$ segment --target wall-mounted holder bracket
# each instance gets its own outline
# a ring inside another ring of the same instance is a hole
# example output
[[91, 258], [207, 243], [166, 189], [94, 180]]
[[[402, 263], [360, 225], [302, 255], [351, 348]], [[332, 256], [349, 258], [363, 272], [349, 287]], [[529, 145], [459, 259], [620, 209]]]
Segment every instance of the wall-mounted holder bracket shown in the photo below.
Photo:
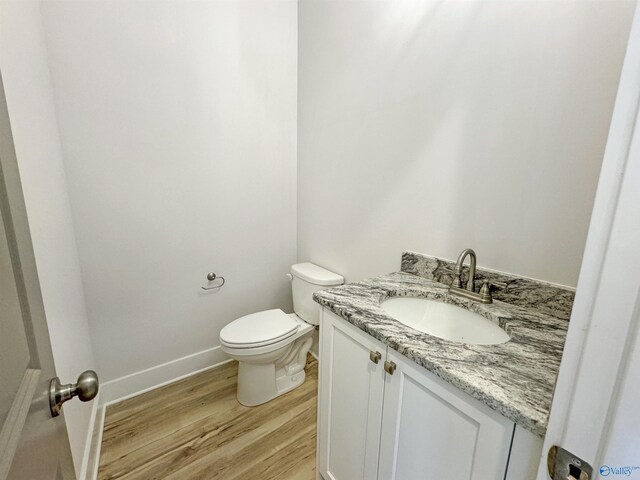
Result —
[[212, 282], [216, 280], [222, 280], [220, 281], [222, 282], [217, 285], [210, 286], [202, 286], [201, 288], [204, 290], [210, 290], [220, 288], [225, 284], [225, 278], [221, 276], [217, 276], [214, 272], [209, 272], [206, 277], [209, 282]]

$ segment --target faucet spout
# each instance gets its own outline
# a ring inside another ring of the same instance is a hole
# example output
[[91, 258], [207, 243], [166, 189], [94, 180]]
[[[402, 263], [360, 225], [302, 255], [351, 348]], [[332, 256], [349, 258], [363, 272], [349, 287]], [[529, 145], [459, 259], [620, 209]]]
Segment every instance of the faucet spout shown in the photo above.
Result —
[[470, 261], [469, 274], [466, 290], [474, 292], [474, 281], [476, 270], [476, 266], [477, 258], [475, 252], [470, 248], [466, 248], [460, 254], [456, 263], [456, 275], [457, 279], [461, 282], [461, 277], [463, 265], [466, 258], [468, 255], [470, 257]]
[[[461, 252], [456, 263], [456, 268], [454, 277], [449, 289], [449, 293], [483, 303], [492, 303], [491, 288], [491, 283], [485, 280], [483, 286], [478, 293], [475, 292], [474, 285], [476, 270], [476, 254], [472, 249], [468, 248]], [[466, 288], [462, 287], [461, 276], [464, 262], [467, 256], [470, 258], [469, 275]]]

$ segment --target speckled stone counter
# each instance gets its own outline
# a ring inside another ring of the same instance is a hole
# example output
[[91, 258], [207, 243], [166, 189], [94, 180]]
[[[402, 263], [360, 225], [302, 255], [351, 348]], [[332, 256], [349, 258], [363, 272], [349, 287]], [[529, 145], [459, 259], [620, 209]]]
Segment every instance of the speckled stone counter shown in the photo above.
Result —
[[[448, 294], [448, 287], [454, 267], [454, 263], [406, 251], [402, 258], [402, 271], [318, 292], [313, 297], [320, 304], [411, 360], [467, 393], [536, 435], [544, 436], [555, 383], [559, 367], [574, 295], [572, 289], [478, 268], [476, 280], [486, 279], [506, 283], [507, 287], [494, 293], [494, 303], [486, 305]], [[413, 329], [402, 324], [387, 315], [380, 305], [383, 300], [393, 296], [415, 296], [436, 299], [463, 307], [499, 324], [511, 337], [511, 341], [496, 345], [476, 345], [447, 341]]]

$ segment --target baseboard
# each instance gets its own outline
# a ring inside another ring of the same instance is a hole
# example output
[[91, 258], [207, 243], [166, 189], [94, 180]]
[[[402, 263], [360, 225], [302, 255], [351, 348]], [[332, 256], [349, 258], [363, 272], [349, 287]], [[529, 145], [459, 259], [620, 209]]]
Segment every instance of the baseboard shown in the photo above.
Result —
[[218, 346], [131, 374], [106, 382], [101, 387], [101, 404], [106, 406], [146, 392], [208, 369], [217, 366], [230, 360], [228, 356]]
[[102, 384], [98, 395], [94, 401], [81, 472], [78, 476], [78, 480], [93, 480], [97, 478], [106, 407], [111, 404], [121, 401], [218, 366], [231, 360], [218, 346], [210, 349], [187, 356], [144, 370], [109, 381]]

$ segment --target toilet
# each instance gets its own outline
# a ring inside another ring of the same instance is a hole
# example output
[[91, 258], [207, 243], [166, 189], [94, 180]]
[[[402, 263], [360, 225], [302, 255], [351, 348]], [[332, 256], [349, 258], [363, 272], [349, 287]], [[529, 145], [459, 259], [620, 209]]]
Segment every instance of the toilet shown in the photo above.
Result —
[[245, 406], [256, 406], [267, 402], [301, 385], [305, 379], [305, 368], [307, 354], [312, 344], [312, 332], [319, 323], [320, 306], [314, 302], [312, 295], [316, 291], [345, 283], [342, 276], [311, 263], [301, 263], [291, 266], [291, 273], [294, 313], [288, 314], [279, 309], [266, 310], [240, 317], [227, 325], [220, 331], [220, 341], [222, 350], [239, 363], [237, 382], [237, 400]]

